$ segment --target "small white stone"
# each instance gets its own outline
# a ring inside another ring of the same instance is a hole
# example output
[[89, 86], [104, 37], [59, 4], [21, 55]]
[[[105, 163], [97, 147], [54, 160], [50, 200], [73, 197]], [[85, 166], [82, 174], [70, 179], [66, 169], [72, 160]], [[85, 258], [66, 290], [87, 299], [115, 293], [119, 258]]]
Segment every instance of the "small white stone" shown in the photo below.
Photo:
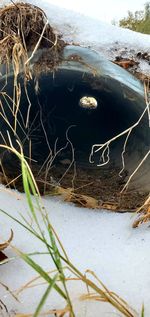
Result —
[[98, 105], [97, 100], [93, 97], [85, 96], [81, 98], [79, 102], [80, 107], [87, 109], [96, 109]]

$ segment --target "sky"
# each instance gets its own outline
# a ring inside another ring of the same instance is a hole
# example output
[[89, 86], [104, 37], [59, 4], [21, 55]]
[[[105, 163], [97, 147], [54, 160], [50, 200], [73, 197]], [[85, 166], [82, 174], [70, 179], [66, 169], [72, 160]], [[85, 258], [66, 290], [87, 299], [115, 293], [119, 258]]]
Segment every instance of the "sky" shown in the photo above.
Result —
[[93, 16], [91, 17], [97, 18], [103, 21], [111, 22], [113, 19], [118, 20], [123, 17], [127, 15], [127, 11], [130, 10], [134, 12], [134, 11], [143, 9], [145, 1], [147, 0], [102, 0], [104, 1], [98, 0], [46, 0], [50, 3], [73, 10], [80, 12], [86, 15]]

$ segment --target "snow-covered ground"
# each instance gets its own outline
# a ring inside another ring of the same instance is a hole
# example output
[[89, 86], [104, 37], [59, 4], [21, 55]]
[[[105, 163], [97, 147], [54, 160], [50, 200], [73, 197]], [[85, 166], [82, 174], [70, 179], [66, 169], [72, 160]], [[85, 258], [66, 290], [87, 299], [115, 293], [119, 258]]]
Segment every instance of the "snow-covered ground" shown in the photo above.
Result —
[[[83, 272], [87, 269], [94, 271], [97, 275], [106, 285], [109, 289], [114, 291], [124, 298], [139, 314], [143, 303], [145, 306], [145, 317], [150, 317], [150, 254], [149, 250], [150, 242], [150, 230], [148, 226], [133, 230], [132, 225], [133, 219], [130, 214], [119, 214], [103, 211], [95, 211], [76, 207], [70, 204], [64, 203], [60, 200], [52, 198], [44, 198], [43, 202], [49, 214], [50, 219], [63, 243], [71, 261]], [[45, 10], [49, 18], [50, 22], [68, 43], [73, 43], [85, 46], [89, 46], [93, 49], [98, 50], [112, 60], [115, 55], [117, 50], [126, 48], [131, 56], [140, 50], [150, 52], [150, 36], [136, 33], [131, 31], [108, 25], [97, 20], [60, 8], [51, 5], [45, 2], [35, 1], [31, 2], [37, 4]], [[1, 213], [0, 214], [0, 242], [8, 238], [12, 227], [14, 234], [13, 245], [25, 252], [44, 252], [42, 244], [19, 226]], [[40, 286], [32, 289], [26, 290], [19, 296], [20, 302], [15, 301], [11, 295], [7, 292], [3, 286], [0, 286], [0, 308], [2, 300], [6, 305], [12, 317], [15, 312], [26, 313], [33, 313], [43, 293], [45, 286]], [[0, 267], [0, 282], [4, 283], [12, 290], [16, 290], [35, 276], [34, 271], [29, 268], [22, 260], [16, 259]], [[70, 288], [78, 317], [121, 316], [109, 305], [103, 303], [81, 302], [77, 300], [81, 294], [86, 291], [79, 282], [70, 283]], [[6, 211], [15, 217], [20, 218], [19, 212], [26, 218], [28, 217], [28, 207], [26, 202], [25, 195], [12, 191], [7, 191], [1, 185], [0, 194], [0, 208]], [[61, 308], [63, 304], [54, 292], [46, 304], [45, 311], [51, 308]], [[49, 258], [45, 255], [40, 255], [33, 258], [48, 271], [52, 268]], [[9, 258], [14, 257], [14, 249], [8, 248], [5, 252]], [[150, 71], [150, 67], [143, 63], [141, 68], [146, 72]], [[0, 313], [4, 314], [4, 308]]]
[[[124, 298], [135, 309], [140, 312], [143, 302], [145, 305], [145, 317], [150, 317], [150, 276], [149, 272], [150, 264], [150, 254], [149, 250], [150, 240], [150, 234], [148, 226], [137, 229], [131, 229], [133, 219], [131, 214], [118, 214], [109, 212], [89, 210], [82, 208], [78, 208], [70, 204], [64, 203], [60, 200], [52, 198], [44, 198], [43, 202], [48, 212], [51, 221], [63, 243], [71, 261], [83, 272], [87, 269], [94, 271], [97, 275], [106, 285], [109, 289], [114, 291]], [[30, 234], [21, 228], [22, 227], [0, 213], [0, 239], [6, 240], [10, 233], [10, 227], [14, 232], [13, 245], [26, 253], [33, 252], [44, 252], [42, 244]], [[21, 260], [14, 260], [0, 267], [0, 281], [7, 285], [13, 291], [18, 289], [23, 285], [36, 276], [35, 272]], [[19, 296], [20, 302], [16, 302], [8, 292], [2, 287], [0, 287], [0, 298], [6, 305], [13, 317], [13, 312], [28, 313], [32, 313], [36, 307], [44, 291], [43, 285], [38, 287], [26, 290]], [[70, 287], [77, 316], [93, 316], [97, 317], [102, 316], [121, 316], [109, 305], [103, 303], [81, 302], [77, 300], [87, 290], [78, 282], [71, 283]], [[19, 213], [29, 220], [28, 211], [28, 207], [26, 202], [25, 195], [12, 191], [6, 191], [2, 185], [0, 192], [0, 208], [21, 220]], [[38, 255], [33, 258], [47, 271], [51, 270], [53, 267], [47, 255]], [[45, 306], [45, 311], [51, 308], [62, 308], [63, 304], [54, 292]], [[15, 253], [13, 249], [9, 248], [5, 252], [9, 258], [13, 257]]]
[[[111, 60], [114, 60], [116, 56], [120, 55], [125, 58], [135, 58], [138, 52], [146, 52], [150, 53], [150, 35], [147, 35], [135, 32], [115, 26], [109, 24], [93, 18], [87, 17], [82, 14], [79, 14], [73, 11], [67, 10], [66, 9], [49, 4], [48, 1], [30, 0], [29, 2], [40, 6], [46, 13], [51, 25], [54, 27], [59, 34], [62, 34], [63, 38], [67, 43], [72, 44], [77, 44], [97, 50]], [[142, 60], [137, 60], [140, 64], [137, 70], [146, 74], [150, 74], [150, 67], [149, 63]]]
[[[43, 9], [47, 15], [51, 25], [55, 29], [58, 34], [61, 34], [63, 39], [69, 44], [81, 45], [82, 46], [97, 50], [110, 60], [115, 60], [115, 56], [120, 56], [124, 58], [136, 58], [137, 52], [146, 52], [150, 54], [150, 35], [147, 35], [135, 32], [115, 26], [109, 24], [93, 18], [87, 17], [85, 15], [60, 7], [51, 4], [47, 1], [41, 0], [26, 0], [23, 2], [29, 2], [33, 4], [37, 5]], [[150, 67], [149, 62], [141, 59], [137, 59], [139, 63], [137, 70], [147, 75], [150, 73]], [[0, 6], [1, 6], [10, 2], [9, 0], [0, 0]]]

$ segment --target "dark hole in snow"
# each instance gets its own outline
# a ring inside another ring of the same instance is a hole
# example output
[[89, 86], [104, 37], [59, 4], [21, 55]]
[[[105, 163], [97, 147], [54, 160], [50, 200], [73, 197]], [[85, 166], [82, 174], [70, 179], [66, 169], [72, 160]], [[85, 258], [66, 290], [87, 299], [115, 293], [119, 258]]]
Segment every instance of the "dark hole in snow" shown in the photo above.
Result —
[[[95, 53], [88, 50], [75, 47], [66, 47], [64, 51], [64, 60], [60, 66], [53, 72], [45, 73], [42, 71], [40, 76], [29, 82], [27, 86], [28, 94], [31, 104], [28, 129], [25, 129], [25, 124], [28, 111], [28, 100], [23, 85], [23, 81], [20, 75], [20, 80], [22, 87], [22, 93], [20, 107], [20, 113], [18, 119], [22, 128], [18, 125], [17, 132], [24, 145], [25, 153], [28, 156], [29, 142], [30, 138], [32, 145], [32, 159], [37, 161], [38, 166], [42, 166], [50, 152], [50, 147], [53, 153], [57, 146], [57, 151], [62, 148], [54, 160], [53, 165], [59, 169], [62, 163], [69, 165], [72, 159], [72, 147], [73, 145], [76, 164], [77, 168], [81, 166], [86, 170], [86, 176], [88, 181], [88, 170], [93, 170], [94, 178], [99, 178], [103, 167], [98, 167], [100, 156], [99, 151], [92, 156], [93, 164], [89, 163], [89, 158], [93, 144], [102, 144], [128, 128], [138, 120], [146, 105], [144, 100], [143, 89], [140, 83], [129, 74], [117, 66], [112, 64]], [[125, 157], [126, 161], [126, 167], [128, 175], [135, 169], [146, 153], [150, 141], [148, 125], [147, 112], [138, 126], [132, 131], [127, 144]], [[125, 135], [110, 144], [110, 162], [105, 168], [105, 180], [112, 168], [116, 168], [117, 176], [121, 167], [121, 155], [126, 136]], [[140, 181], [142, 185], [142, 190], [147, 189], [149, 185], [147, 165], [144, 165], [142, 171], [143, 176], [138, 176], [136, 180], [135, 186], [139, 187]], [[6, 139], [7, 135], [6, 129], [10, 130], [1, 117], [1, 131]], [[8, 105], [3, 101], [9, 122], [13, 123], [14, 119], [10, 112]], [[5, 89], [10, 95], [13, 85], [13, 77], [8, 77], [8, 84]], [[73, 53], [78, 54], [80, 58], [79, 61], [69, 60], [69, 54]], [[3, 164], [9, 160], [9, 154], [3, 156]], [[28, 139], [26, 139], [22, 127], [28, 135]], [[15, 137], [10, 133], [15, 143]], [[111, 194], [113, 197], [113, 188]], [[57, 176], [56, 170], [54, 175]], [[96, 69], [97, 73], [92, 69]]]

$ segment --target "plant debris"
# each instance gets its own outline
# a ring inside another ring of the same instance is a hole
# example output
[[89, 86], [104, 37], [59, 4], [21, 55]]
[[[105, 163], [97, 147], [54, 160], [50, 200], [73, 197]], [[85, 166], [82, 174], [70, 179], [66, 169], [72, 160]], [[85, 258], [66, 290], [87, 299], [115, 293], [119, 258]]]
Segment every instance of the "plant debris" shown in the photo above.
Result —
[[0, 251], [2, 251], [6, 249], [10, 244], [13, 238], [14, 234], [13, 235], [13, 231], [11, 228], [11, 234], [9, 239], [5, 242], [1, 244], [0, 245]]
[[150, 54], [146, 53], [148, 52], [143, 53], [139, 52], [137, 55], [137, 56], [131, 58], [120, 56], [116, 56], [114, 60], [112, 60], [113, 63], [118, 65], [119, 66], [123, 68], [132, 74], [143, 83], [144, 83], [150, 87], [150, 76], [147, 74], [142, 73], [144, 72], [140, 72], [139, 68], [140, 62], [141, 60], [145, 60], [149, 62], [150, 64]]
[[[54, 69], [58, 65], [61, 60], [61, 52], [66, 44], [62, 41], [61, 37], [56, 34], [51, 27], [43, 10], [34, 5], [21, 3], [14, 3], [0, 9], [0, 62], [9, 65], [12, 61], [14, 69], [14, 84], [19, 73], [18, 64], [26, 65], [34, 53], [36, 47], [44, 50], [37, 62], [34, 62], [34, 71], [36, 74]], [[34, 175], [42, 194], [48, 193], [59, 194], [63, 195], [65, 200], [73, 202], [81, 206], [97, 209], [107, 209], [115, 211], [132, 211], [137, 209], [144, 203], [147, 193], [139, 192], [133, 190], [120, 193], [126, 181], [127, 174], [124, 170], [124, 175], [120, 179], [119, 172], [116, 168], [109, 167], [101, 169], [101, 171], [92, 169], [91, 170], [78, 166], [74, 176], [74, 168], [69, 169], [66, 174], [66, 167], [62, 164], [55, 166], [52, 167], [48, 176], [45, 180], [45, 175], [38, 175], [39, 166], [33, 166]], [[0, 178], [1, 182], [8, 186], [15, 187], [22, 191], [23, 187], [21, 177], [21, 170], [15, 174], [10, 161], [10, 166], [0, 172]], [[114, 63], [128, 70], [132, 69], [136, 70], [139, 62], [133, 58], [122, 57], [122, 51], [120, 55], [116, 56]], [[18, 82], [15, 87], [16, 91], [16, 101], [20, 100], [18, 93], [20, 87]], [[137, 59], [146, 59], [150, 57], [146, 54], [142, 55], [142, 53], [137, 55]], [[82, 62], [77, 55], [71, 55], [69, 59]], [[51, 177], [55, 180], [56, 185], [52, 184]], [[105, 89], [103, 87], [98, 86], [98, 89]], [[19, 108], [17, 101], [17, 105], [16, 114]], [[29, 71], [27, 78], [31, 78]], [[16, 160], [13, 161], [14, 165]], [[59, 183], [60, 178], [61, 182]]]
[[8, 258], [2, 251], [6, 249], [10, 244], [12, 240], [14, 235], [12, 229], [11, 230], [11, 234], [9, 239], [5, 242], [0, 244], [0, 263], [4, 261]]
[[[0, 62], [9, 64], [12, 60], [12, 56], [13, 56], [16, 45], [20, 45], [20, 49], [26, 54], [26, 59], [28, 59], [28, 54], [32, 52], [39, 41], [38, 49], [47, 49], [54, 50], [56, 54], [52, 54], [53, 60], [55, 55], [59, 54], [65, 44], [60, 38], [60, 36], [58, 36], [54, 33], [53, 29], [48, 22], [47, 18], [43, 10], [36, 6], [26, 3], [19, 2], [21, 3], [13, 3], [2, 8], [0, 8]], [[19, 53], [19, 47], [18, 49], [18, 55]]]
[[[146, 223], [150, 221], [150, 194], [142, 206], [138, 209], [137, 214], [138, 212], [138, 216], [135, 220], [132, 226], [133, 228], [137, 228], [140, 225], [144, 223]], [[139, 214], [140, 212], [140, 216]]]
[[[40, 192], [43, 195], [61, 195], [65, 201], [74, 203], [78, 206], [94, 209], [105, 209], [120, 212], [135, 211], [143, 205], [148, 193], [142, 192], [142, 190], [127, 190], [121, 193], [121, 191], [127, 179], [127, 171], [125, 170], [121, 178], [119, 175], [119, 169], [111, 166], [99, 169], [91, 167], [91, 169], [78, 165], [75, 172], [73, 165], [66, 173], [66, 165], [61, 163], [53, 164], [48, 174], [44, 171], [38, 174], [40, 167], [35, 164], [32, 165], [32, 170]], [[13, 188], [17, 188], [20, 192], [24, 191], [20, 171], [18, 173], [19, 177], [15, 177], [14, 181], [12, 181], [14, 177], [13, 170], [14, 169], [6, 167], [5, 174], [5, 178], [3, 178], [3, 182], [7, 187], [7, 184]]]
[[8, 258], [4, 253], [0, 251], [0, 264], [4, 261], [8, 259]]
[[117, 59], [113, 62], [116, 64], [120, 66], [125, 69], [128, 69], [139, 64], [139, 62], [138, 62], [133, 59], [119, 58], [115, 58]]
[[[149, 69], [150, 61], [150, 52], [148, 51], [137, 51], [134, 49], [130, 49], [127, 47], [120, 47], [119, 43], [117, 42], [116, 41], [116, 45], [108, 49], [109, 54], [108, 58], [114, 63], [123, 68], [132, 74], [142, 82], [142, 83], [146, 81], [147, 82], [150, 77], [149, 78], [149, 73], [147, 69]], [[143, 67], [145, 64], [144, 69]], [[145, 67], [146, 70], [144, 70]]]
[[[66, 167], [59, 165], [51, 169], [51, 175], [55, 181], [59, 186], [50, 185], [45, 187], [47, 193], [52, 192], [63, 195], [65, 201], [69, 201], [74, 203], [79, 206], [95, 209], [107, 209], [107, 210], [123, 212], [130, 211], [134, 211], [138, 208], [144, 203], [147, 193], [141, 191], [133, 190], [128, 190], [122, 193], [120, 193], [127, 179], [127, 171], [124, 171], [122, 178], [119, 175], [119, 168], [114, 168], [111, 166], [99, 169], [95, 168], [91, 168], [91, 169], [80, 166], [76, 167], [76, 172], [74, 175], [74, 169], [75, 168], [71, 167], [63, 179], [62, 175], [64, 175]], [[40, 188], [42, 189], [42, 185], [37, 176], [37, 181]], [[58, 182], [62, 177], [61, 183]]]

